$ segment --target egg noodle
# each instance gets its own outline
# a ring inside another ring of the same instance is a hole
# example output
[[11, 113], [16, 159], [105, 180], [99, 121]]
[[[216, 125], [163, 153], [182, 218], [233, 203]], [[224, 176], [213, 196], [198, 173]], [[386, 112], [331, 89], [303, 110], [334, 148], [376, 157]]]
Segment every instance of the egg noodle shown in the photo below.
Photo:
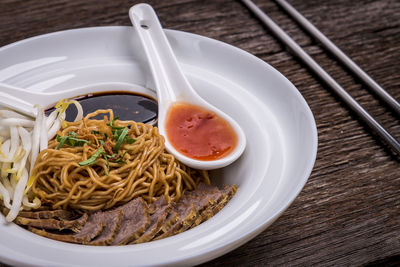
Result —
[[[49, 204], [54, 208], [86, 210], [92, 211], [110, 208], [117, 205], [125, 203], [136, 197], [142, 197], [150, 204], [160, 196], [164, 196], [168, 202], [179, 200], [185, 190], [193, 190], [199, 182], [210, 183], [209, 177], [207, 172], [192, 169], [178, 162], [172, 155], [165, 151], [164, 139], [158, 132], [157, 128], [149, 125], [132, 121], [121, 121], [114, 117], [113, 110], [98, 110], [75, 122], [65, 122], [55, 139], [49, 141], [48, 148], [41, 151], [32, 172], [33, 181], [32, 188], [32, 193], [40, 198], [43, 204]], [[103, 115], [103, 119], [94, 119], [99, 115]]]

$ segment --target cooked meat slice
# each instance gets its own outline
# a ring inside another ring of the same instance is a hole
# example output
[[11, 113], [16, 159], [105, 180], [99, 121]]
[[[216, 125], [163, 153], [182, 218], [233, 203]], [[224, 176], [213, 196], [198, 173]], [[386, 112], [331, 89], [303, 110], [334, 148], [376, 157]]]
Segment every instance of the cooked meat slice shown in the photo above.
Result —
[[180, 223], [175, 223], [174, 226], [166, 230], [160, 238], [163, 238], [167, 236], [177, 234], [182, 232], [201, 223], [203, 220], [200, 214], [211, 207], [215, 206], [222, 196], [221, 192], [218, 188], [214, 186], [202, 183], [197, 186], [195, 190], [185, 192], [178, 204], [179, 205], [188, 206], [193, 205], [196, 215], [193, 217], [185, 219]]
[[[63, 210], [52, 210], [54, 211], [46, 210], [35, 210], [33, 211], [20, 211], [18, 214], [19, 217], [29, 218], [36, 219], [58, 219], [71, 220], [75, 218], [74, 213], [69, 211]], [[0, 210], [4, 215], [8, 214], [9, 210], [9, 209], [1, 205], [0, 206]]]
[[89, 243], [89, 242], [100, 234], [103, 230], [106, 225], [105, 225], [103, 221], [98, 221], [96, 217], [94, 216], [89, 216], [88, 220], [82, 228], [80, 232], [76, 233], [74, 236], [78, 239], [82, 240], [82, 243], [85, 244]]
[[237, 191], [237, 189], [238, 189], [236, 185], [231, 185], [233, 186], [226, 186], [222, 189], [222, 193], [226, 196], [223, 199], [223, 201], [219, 202], [216, 208], [220, 208], [219, 209], [217, 212], [223, 208], [231, 199]]
[[82, 244], [86, 244], [92, 239], [98, 235], [103, 229], [104, 225], [100, 222], [95, 222], [90, 220], [90, 217], [87, 222], [84, 226], [80, 232], [73, 234], [57, 234], [48, 232], [44, 230], [38, 229], [33, 227], [29, 227], [29, 230], [39, 235], [56, 240], [65, 242]]
[[212, 206], [215, 206], [218, 200], [222, 197], [222, 193], [217, 187], [200, 183], [195, 190], [185, 192], [185, 193], [174, 209], [178, 214], [178, 220], [172, 225], [168, 227], [162, 227], [162, 231], [159, 232], [154, 240], [160, 239], [183, 232], [194, 225], [200, 224], [203, 220], [201, 214], [205, 210]]
[[164, 197], [159, 197], [158, 199], [149, 206], [149, 210], [150, 214], [153, 214], [157, 209], [162, 208], [169, 205], [165, 199]]
[[[85, 214], [74, 220], [74, 213], [62, 210], [49, 210], [21, 211], [15, 222], [28, 227], [33, 232], [46, 237], [65, 242], [95, 245], [122, 245], [130, 243], [136, 244], [165, 238], [179, 233], [196, 226], [202, 222], [209, 219], [222, 209], [237, 191], [237, 186], [226, 186], [221, 190], [212, 185], [199, 184], [195, 190], [185, 192], [179, 202], [175, 204], [168, 204], [162, 196], [149, 207], [142, 198], [137, 198], [115, 209], [106, 211], [99, 211], [89, 215]], [[52, 230], [67, 230], [57, 234]], [[2, 212], [8, 211], [1, 208]]]
[[217, 186], [209, 185], [203, 183], [199, 183], [195, 190], [190, 191], [186, 191], [185, 194], [187, 196], [196, 196], [201, 195], [208, 194], [212, 192], [216, 193], [220, 191]]
[[159, 230], [155, 236], [159, 236], [160, 235], [164, 232], [166, 232], [178, 221], [179, 217], [178, 213], [173, 209], [171, 209], [165, 221], [166, 222], [162, 224]]
[[93, 221], [100, 221], [105, 226], [100, 234], [89, 243], [91, 245], [108, 245], [112, 243], [116, 234], [120, 228], [123, 216], [122, 210], [112, 210], [104, 212], [100, 211], [95, 213], [91, 215]]
[[222, 194], [218, 187], [211, 185], [207, 185], [203, 183], [200, 183], [196, 188], [195, 190], [190, 191], [186, 191], [184, 197], [205, 197], [209, 199], [209, 201], [210, 205], [206, 208], [208, 208], [213, 205], [216, 205], [219, 201], [222, 196]]
[[223, 193], [219, 190], [215, 192], [211, 192], [207, 195], [206, 196], [208, 200], [208, 206], [207, 206], [202, 210], [201, 210], [199, 215], [195, 220], [193, 224], [192, 224], [190, 228], [192, 228], [198, 225], [204, 221], [208, 219], [207, 218], [206, 214], [210, 212], [222, 199], [224, 197]]
[[150, 241], [156, 234], [164, 223], [165, 223], [168, 215], [171, 209], [171, 206], [165, 201], [164, 197], [160, 196], [159, 199], [150, 206], [150, 209], [152, 212], [150, 216], [150, 223], [148, 227], [142, 235], [137, 239], [132, 242], [134, 244], [142, 243]]
[[177, 232], [179, 233], [184, 231], [191, 227], [201, 217], [201, 213], [206, 209], [211, 206], [214, 202], [213, 197], [216, 193], [204, 193], [204, 194], [196, 196], [190, 196], [192, 195], [182, 197], [181, 201], [188, 204], [192, 203], [197, 211], [197, 214], [195, 218], [182, 225], [182, 228]]
[[237, 191], [237, 186], [235, 185], [231, 185], [233, 186], [225, 186], [221, 191], [223, 196], [222, 197], [218, 203], [219, 204], [215, 205], [212, 209], [207, 210], [202, 214], [203, 220], [204, 221], [208, 220], [209, 219], [221, 210], [233, 196]]
[[23, 211], [19, 212], [18, 216], [26, 218], [41, 219], [51, 219], [70, 220], [74, 218], [74, 214], [72, 212], [64, 210], [55, 210], [51, 211], [50, 210], [46, 211]]
[[137, 198], [116, 209], [123, 211], [123, 216], [120, 229], [116, 234], [112, 243], [112, 245], [122, 245], [126, 244], [139, 237], [145, 230], [149, 224], [149, 215], [147, 205], [142, 198]]
[[181, 201], [179, 201], [174, 208], [174, 210], [178, 215], [178, 219], [172, 226], [167, 228], [168, 229], [162, 228], [162, 232], [158, 233], [156, 237], [152, 240], [157, 240], [165, 238], [176, 234], [181, 232], [181, 229], [190, 227], [193, 223], [195, 219], [198, 215], [197, 209], [195, 207], [193, 203], [185, 203]]
[[46, 229], [57, 230], [62, 230], [67, 229], [71, 230], [75, 232], [79, 232], [79, 231], [87, 221], [88, 215], [85, 213], [79, 218], [75, 220], [67, 220], [45, 219], [37, 219], [18, 217], [15, 220], [16, 223], [22, 225], [29, 226]]

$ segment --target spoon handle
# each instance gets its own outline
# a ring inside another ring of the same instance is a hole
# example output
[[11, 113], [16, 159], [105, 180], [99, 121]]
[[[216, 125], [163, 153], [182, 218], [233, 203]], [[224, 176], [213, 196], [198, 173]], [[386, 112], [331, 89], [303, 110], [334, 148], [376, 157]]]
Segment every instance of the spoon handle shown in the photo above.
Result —
[[4, 92], [0, 92], [0, 105], [10, 108], [14, 110], [32, 117], [36, 117], [37, 113], [37, 111], [33, 106], [33, 105], [9, 94]]
[[180, 99], [185, 99], [185, 94], [191, 93], [194, 91], [185, 77], [182, 72], [171, 47], [166, 37], [156, 14], [152, 7], [147, 4], [139, 4], [132, 7], [129, 12], [130, 19], [139, 36], [148, 59], [150, 67], [152, 71], [158, 97], [159, 105], [162, 104], [167, 109], [170, 103]]

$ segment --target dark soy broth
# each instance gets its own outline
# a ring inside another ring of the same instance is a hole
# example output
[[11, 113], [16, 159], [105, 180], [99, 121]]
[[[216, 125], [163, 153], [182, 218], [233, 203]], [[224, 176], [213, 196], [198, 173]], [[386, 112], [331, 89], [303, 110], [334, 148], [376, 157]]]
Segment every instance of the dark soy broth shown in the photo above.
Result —
[[[116, 92], [105, 92], [87, 95], [74, 98], [76, 100], [82, 105], [84, 116], [99, 109], [112, 109], [114, 113], [114, 116], [118, 116], [120, 120], [132, 120], [138, 122], [149, 123], [157, 118], [158, 105], [156, 100], [149, 96], [126, 92]], [[77, 112], [75, 105], [71, 104], [66, 111], [66, 121], [72, 121], [75, 119]], [[46, 111], [47, 116], [55, 109], [51, 108]], [[96, 119], [103, 119], [103, 115], [99, 115], [94, 118]]]

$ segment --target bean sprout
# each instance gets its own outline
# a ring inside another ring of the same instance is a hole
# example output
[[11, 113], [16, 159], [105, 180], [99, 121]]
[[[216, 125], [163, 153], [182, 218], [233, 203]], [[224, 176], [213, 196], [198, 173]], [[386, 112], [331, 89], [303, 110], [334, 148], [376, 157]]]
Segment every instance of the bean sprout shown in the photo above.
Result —
[[77, 101], [69, 101], [61, 100], [62, 108], [58, 108], [47, 117], [44, 113], [43, 107], [35, 106], [38, 110], [36, 118], [32, 119], [15, 111], [6, 109], [0, 109], [0, 200], [9, 211], [6, 217], [6, 221], [11, 222], [17, 217], [20, 210], [27, 210], [40, 207], [40, 200], [36, 197], [29, 195], [29, 191], [33, 181], [31, 174], [34, 165], [39, 152], [47, 148], [48, 142], [50, 139], [54, 138], [60, 128], [65, 117], [65, 111], [67, 106], [72, 103], [76, 105], [78, 110], [76, 120], [82, 119], [82, 108]]

